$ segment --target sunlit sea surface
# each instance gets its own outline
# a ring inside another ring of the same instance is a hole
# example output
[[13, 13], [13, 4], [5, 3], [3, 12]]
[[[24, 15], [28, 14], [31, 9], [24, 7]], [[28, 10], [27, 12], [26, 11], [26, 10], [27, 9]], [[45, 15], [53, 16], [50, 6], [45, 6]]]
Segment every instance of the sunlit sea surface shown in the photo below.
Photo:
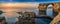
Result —
[[1, 14], [0, 17], [1, 17], [5, 16], [6, 20], [6, 22], [14, 22], [18, 21], [17, 17], [19, 17], [19, 14], [16, 12], [26, 12], [24, 11], [29, 12], [35, 12], [36, 14], [37, 15], [38, 15], [38, 11], [39, 12], [37, 8], [18, 8], [20, 9], [16, 8], [14, 9], [0, 9], [1, 10], [6, 13]]
[[[35, 12], [37, 16], [39, 11], [38, 8], [16, 8], [14, 9], [0, 9], [1, 10], [6, 13], [1, 14], [0, 17], [1, 17], [5, 16], [6, 20], [6, 22], [14, 22], [18, 21], [18, 18], [16, 18], [20, 16], [19, 15], [17, 12], [26, 12], [24, 11], [29, 12]], [[45, 24], [49, 24], [50, 22], [50, 20], [45, 18], [35, 18], [35, 20], [36, 24], [40, 22], [44, 23]], [[49, 9], [48, 14], [49, 13], [52, 13], [50, 12], [49, 11], [51, 10]]]

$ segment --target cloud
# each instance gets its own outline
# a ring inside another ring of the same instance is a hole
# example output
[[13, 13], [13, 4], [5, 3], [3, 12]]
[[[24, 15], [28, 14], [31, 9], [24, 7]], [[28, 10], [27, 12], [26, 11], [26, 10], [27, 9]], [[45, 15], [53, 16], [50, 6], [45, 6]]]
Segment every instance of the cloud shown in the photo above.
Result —
[[1, 5], [0, 8], [37, 8], [39, 4], [40, 3], [32, 2], [34, 3], [30, 2], [24, 3], [26, 2], [22, 3], [24, 2], [17, 2], [15, 3], [4, 3], [0, 4]]
[[[14, 2], [49, 2], [54, 1], [52, 2], [59, 1], [60, 1], [60, 0], [12, 0], [13, 3]], [[11, 0], [0, 0], [1, 1], [10, 2]]]

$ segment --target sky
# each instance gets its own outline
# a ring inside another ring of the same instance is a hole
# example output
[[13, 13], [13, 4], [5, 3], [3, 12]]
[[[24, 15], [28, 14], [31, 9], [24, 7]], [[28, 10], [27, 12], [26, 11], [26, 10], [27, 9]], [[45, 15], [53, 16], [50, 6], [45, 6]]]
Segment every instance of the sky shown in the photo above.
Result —
[[[0, 3], [2, 3], [2, 2], [20, 2], [20, 4], [19, 4], [21, 6], [22, 5], [23, 7], [26, 7], [26, 4], [27, 4], [27, 8], [28, 6], [33, 8], [33, 7], [37, 7], [38, 6], [37, 4], [41, 3], [41, 2], [59, 2], [60, 0], [0, 0]], [[10, 5], [10, 4], [7, 3], [6, 5]], [[14, 5], [15, 3], [11, 5]], [[22, 4], [21, 2], [23, 2]], [[18, 4], [16, 4], [17, 6]], [[32, 3], [34, 3], [32, 4]], [[25, 4], [25, 5], [24, 4]], [[33, 6], [32, 6], [33, 5]]]
[[39, 3], [38, 3], [34, 2], [36, 3], [32, 2], [18, 2], [20, 3], [17, 2], [13, 3], [15, 2], [11, 3], [10, 2], [8, 3], [4, 3], [0, 4], [0, 8], [38, 8]]
[[11, 2], [9, 1], [16, 2], [59, 2], [60, 0], [0, 0], [0, 1]]

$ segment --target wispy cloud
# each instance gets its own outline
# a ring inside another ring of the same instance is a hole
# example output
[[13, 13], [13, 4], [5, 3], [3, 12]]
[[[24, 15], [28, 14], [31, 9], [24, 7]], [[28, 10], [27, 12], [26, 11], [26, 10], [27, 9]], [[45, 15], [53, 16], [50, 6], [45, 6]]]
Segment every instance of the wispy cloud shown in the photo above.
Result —
[[0, 1], [11, 2], [9, 1], [16, 2], [53, 2], [51, 1], [55, 2], [58, 1], [59, 3], [60, 0], [0, 0]]
[[0, 7], [3, 8], [37, 8], [39, 4], [40, 3], [34, 2], [18, 2], [14, 3], [4, 3], [0, 4], [1, 6]]

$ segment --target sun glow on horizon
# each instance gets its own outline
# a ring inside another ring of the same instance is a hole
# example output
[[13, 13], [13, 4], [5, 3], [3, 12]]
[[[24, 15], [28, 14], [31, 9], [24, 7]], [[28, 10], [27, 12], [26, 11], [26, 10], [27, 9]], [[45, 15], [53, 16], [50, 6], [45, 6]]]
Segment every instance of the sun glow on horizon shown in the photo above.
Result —
[[12, 6], [12, 3], [9, 3], [5, 6]]
[[0, 7], [3, 8], [33, 8], [39, 6], [35, 3], [2, 3]]

